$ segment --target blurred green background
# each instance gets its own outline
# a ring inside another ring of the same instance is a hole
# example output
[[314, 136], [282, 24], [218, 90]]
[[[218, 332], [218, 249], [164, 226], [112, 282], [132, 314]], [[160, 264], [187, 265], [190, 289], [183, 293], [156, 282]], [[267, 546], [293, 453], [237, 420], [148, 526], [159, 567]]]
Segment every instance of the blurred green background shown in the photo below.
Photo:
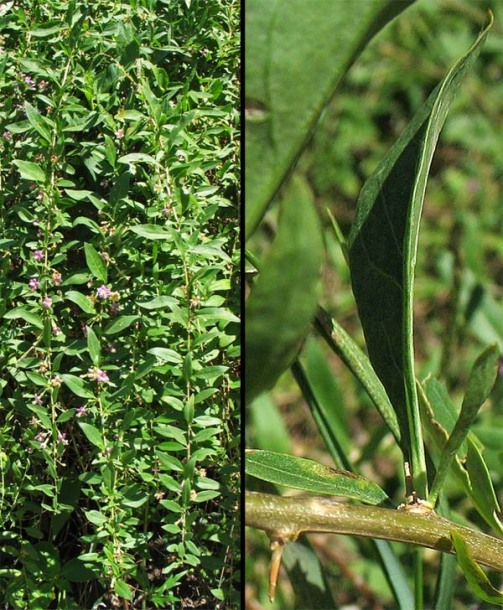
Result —
[[[331, 106], [324, 113], [311, 143], [298, 164], [311, 183], [326, 230], [327, 258], [323, 279], [323, 306], [364, 346], [350, 285], [348, 269], [330, 224], [327, 209], [335, 216], [344, 234], [348, 236], [360, 188], [419, 107], [456, 59], [468, 50], [487, 19], [488, 8], [494, 13], [495, 23], [474, 70], [463, 83], [449, 113], [432, 165], [421, 226], [415, 288], [415, 330], [416, 374], [421, 381], [430, 373], [444, 381], [455, 404], [459, 407], [471, 365], [484, 346], [497, 342], [503, 354], [503, 196], [501, 188], [503, 163], [503, 1], [419, 0], [373, 40], [354, 64]], [[343, 365], [313, 334], [306, 343], [301, 361], [316, 373], [339, 414], [340, 436], [349, 456], [367, 477], [379, 483], [398, 504], [404, 496], [401, 456], [367, 397]], [[315, 425], [290, 373], [286, 373], [272, 394], [258, 398], [249, 411], [246, 446], [308, 457], [330, 465]], [[388, 586], [366, 543], [360, 544], [346, 537], [312, 537], [340, 605], [354, 604], [356, 608], [395, 608]], [[287, 577], [283, 577], [273, 606], [267, 599], [268, 542], [264, 534], [247, 529], [247, 565], [247, 609], [288, 608], [295, 602]], [[501, 503], [503, 499], [503, 374], [477, 420], [475, 431], [485, 446], [484, 453]], [[459, 521], [467, 520], [488, 531], [461, 490], [452, 482], [446, 493]], [[440, 556], [426, 551], [425, 601], [432, 600]], [[475, 601], [458, 569], [455, 608], [463, 609]], [[413, 560], [409, 549], [396, 544], [405, 568]], [[265, 484], [249, 479], [248, 489], [271, 491]], [[346, 0], [336, 0], [333, 4], [341, 11]], [[493, 582], [501, 585], [501, 575], [493, 574]]]

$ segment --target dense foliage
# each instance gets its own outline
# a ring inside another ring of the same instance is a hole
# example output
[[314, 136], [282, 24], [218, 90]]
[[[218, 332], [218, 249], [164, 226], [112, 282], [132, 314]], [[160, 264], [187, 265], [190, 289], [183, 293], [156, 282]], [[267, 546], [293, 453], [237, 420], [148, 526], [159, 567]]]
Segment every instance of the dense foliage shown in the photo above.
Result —
[[0, 280], [0, 606], [12, 608], [136, 608], [171, 607], [230, 608], [238, 606], [238, 434], [239, 299], [237, 202], [238, 194], [239, 3], [234, 0], [135, 0], [131, 2], [20, 2], [0, 4], [0, 242], [2, 270]]

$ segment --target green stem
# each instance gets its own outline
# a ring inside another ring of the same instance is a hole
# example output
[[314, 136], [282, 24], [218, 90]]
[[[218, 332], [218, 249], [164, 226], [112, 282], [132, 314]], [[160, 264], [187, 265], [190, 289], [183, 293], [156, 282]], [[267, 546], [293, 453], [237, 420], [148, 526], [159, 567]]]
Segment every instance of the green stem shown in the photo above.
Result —
[[422, 549], [418, 548], [414, 548], [414, 571], [415, 569], [414, 581], [415, 610], [423, 610], [424, 604], [424, 598], [423, 591], [424, 587], [423, 572], [423, 554]]
[[373, 506], [352, 504], [338, 501], [331, 497], [303, 496], [287, 497], [246, 491], [245, 502], [245, 524], [265, 531], [271, 539], [287, 541], [294, 540], [303, 532], [321, 532], [339, 534], [345, 534], [396, 541], [430, 548], [447, 553], [455, 553], [449, 531], [454, 530], [462, 535], [475, 561], [499, 571], [503, 571], [503, 540], [456, 524], [419, 505], [405, 509], [389, 509]]

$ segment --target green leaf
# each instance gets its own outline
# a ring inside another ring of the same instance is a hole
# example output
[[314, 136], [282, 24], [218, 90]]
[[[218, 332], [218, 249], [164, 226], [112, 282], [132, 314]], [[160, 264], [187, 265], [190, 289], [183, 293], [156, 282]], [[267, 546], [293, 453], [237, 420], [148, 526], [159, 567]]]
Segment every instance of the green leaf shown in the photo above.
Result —
[[321, 494], [346, 497], [374, 505], [392, 505], [391, 501], [385, 492], [376, 484], [362, 477], [344, 470], [336, 470], [320, 464], [309, 459], [299, 458], [268, 451], [248, 450], [245, 454], [245, 469], [247, 474], [275, 484]]
[[[469, 431], [466, 441], [461, 444], [454, 459], [451, 463], [451, 471], [463, 486], [467, 494], [473, 501], [478, 511], [489, 526], [502, 533], [502, 525], [498, 517], [500, 510], [491, 479], [482, 455], [478, 447], [478, 441], [473, 433]], [[419, 392], [422, 422], [427, 435], [426, 437], [429, 454], [437, 469], [441, 458], [442, 453], [455, 426], [457, 413], [444, 385], [434, 378], [430, 376], [418, 386]]]
[[46, 387], [49, 385], [49, 381], [47, 377], [45, 377], [38, 373], [33, 371], [26, 371], [26, 375], [29, 380], [36, 385], [44, 387]]
[[16, 165], [18, 169], [22, 179], [30, 180], [37, 182], [45, 182], [46, 178], [46, 174], [39, 164], [27, 161], [19, 160], [13, 160], [14, 165]]
[[282, 559], [284, 565], [289, 574], [296, 600], [296, 607], [305, 609], [312, 608], [335, 608], [339, 605], [333, 599], [333, 589], [330, 584], [327, 572], [317, 554], [311, 547], [309, 541], [304, 538], [297, 542], [293, 542], [285, 546]]
[[271, 389], [278, 378], [292, 363], [299, 350], [316, 310], [319, 291], [319, 277], [323, 255], [323, 243], [319, 222], [310, 191], [305, 182], [298, 177], [291, 181], [283, 199], [277, 234], [246, 304], [246, 316], [245, 339], [246, 351], [245, 366], [246, 390], [245, 399], [248, 404], [263, 391]]
[[144, 153], [131, 153], [126, 155], [119, 158], [118, 162], [126, 164], [130, 164], [140, 162], [144, 162], [150, 165], [154, 165], [155, 166], [159, 164], [154, 158]]
[[107, 280], [107, 271], [106, 266], [103, 260], [92, 244], [85, 242], [84, 245], [86, 262], [89, 269], [92, 275], [100, 281], [106, 284]]
[[100, 358], [101, 351], [100, 342], [98, 338], [92, 328], [87, 327], [87, 344], [88, 352], [91, 358], [92, 362], [95, 366], [99, 366]]
[[163, 360], [176, 364], [183, 364], [183, 359], [181, 355], [175, 351], [171, 349], [167, 348], [156, 347], [148, 350], [147, 349], [147, 353], [151, 354]]
[[124, 330], [130, 326], [141, 317], [137, 315], [123, 315], [125, 316], [120, 316], [109, 324], [105, 329], [104, 333], [108, 335], [116, 334]]
[[65, 563], [61, 570], [61, 577], [71, 582], [86, 582], [92, 580], [96, 577], [95, 573], [85, 565], [81, 558], [75, 558]]
[[78, 424], [91, 444], [92, 444], [102, 449], [104, 448], [103, 440], [100, 432], [97, 428], [90, 424], [83, 422], [78, 421]]
[[87, 519], [92, 523], [99, 526], [104, 525], [108, 520], [106, 516], [102, 513], [96, 510], [87, 510], [89, 511], [84, 511], [85, 514]]
[[483, 456], [476, 443], [473, 439], [473, 435], [468, 435], [467, 441], [468, 445], [468, 450], [464, 466], [467, 472], [470, 486], [470, 494], [479, 512], [490, 526], [503, 535], [503, 524], [497, 516], [501, 514], [501, 510], [488, 468], [484, 460]]
[[24, 105], [27, 118], [32, 127], [39, 133], [48, 144], [51, 144], [52, 140], [52, 136], [49, 129], [49, 125], [53, 128], [52, 121], [46, 118], [43, 118], [40, 114], [29, 102], [25, 101]]
[[62, 374], [61, 376], [65, 385], [69, 388], [71, 392], [78, 396], [82, 398], [94, 398], [94, 394], [90, 391], [84, 387], [84, 380], [74, 375], [70, 374]]
[[174, 305], [178, 305], [178, 300], [170, 296], [159, 296], [149, 301], [141, 303], [137, 303], [139, 307], [147, 309], [171, 308]]
[[230, 257], [221, 249], [216, 247], [202, 244], [193, 247], [189, 249], [189, 253], [200, 255], [202, 258], [207, 257], [211, 258], [215, 257], [220, 258], [227, 262], [232, 262]]
[[[188, 425], [191, 425], [194, 417], [195, 403], [193, 394], [191, 394], [187, 400], [184, 406], [183, 411], [185, 420]], [[198, 438], [198, 442], [200, 442], [199, 440]]]
[[452, 542], [455, 549], [458, 562], [472, 591], [483, 600], [489, 603], [495, 604], [499, 606], [503, 606], [503, 593], [493, 587], [486, 574], [473, 558], [465, 541], [460, 533], [451, 528], [450, 533]]
[[220, 588], [215, 589], [214, 587], [214, 589], [210, 589], [211, 594], [217, 599], [224, 601], [225, 599], [225, 595], [224, 591]]
[[476, 417], [481, 406], [488, 396], [495, 382], [498, 368], [499, 350], [496, 345], [488, 348], [478, 357], [472, 369], [468, 382], [467, 390], [464, 398], [459, 416], [440, 457], [435, 478], [432, 485], [431, 492], [428, 498], [431, 503], [435, 504], [446, 477], [450, 465], [457, 451], [466, 437]]
[[92, 314], [96, 313], [94, 306], [90, 299], [83, 294], [77, 291], [69, 291], [65, 293], [65, 298], [76, 304], [80, 309], [86, 313]]
[[451, 102], [463, 78], [474, 62], [487, 35], [491, 22], [467, 54], [456, 63], [420, 109], [409, 126], [371, 177], [366, 182], [358, 200], [356, 216], [348, 241], [349, 262], [353, 287], [370, 359], [387, 392], [398, 417], [401, 431], [402, 448], [407, 459], [411, 461], [418, 493], [424, 495], [426, 484], [424, 452], [415, 385], [413, 344], [413, 284], [419, 226], [428, 172], [437, 140]]
[[41, 317], [21, 307], [17, 307], [5, 313], [3, 317], [6, 319], [22, 319], [28, 323], [33, 325], [42, 330], [44, 326], [43, 321]]
[[382, 383], [376, 373], [367, 356], [352, 338], [337, 321], [331, 318], [325, 311], [320, 308], [315, 321], [315, 325], [327, 343], [342, 360], [365, 389], [395, 438], [400, 442], [400, 429], [398, 425], [397, 417]]
[[346, 72], [370, 39], [384, 26], [413, 2], [406, 0], [402, 2], [375, 0], [361, 2], [346, 2], [343, 10], [335, 10], [333, 0], [319, 0], [313, 3], [302, 0], [253, 0], [247, 4], [245, 49], [246, 65], [246, 92], [245, 133], [246, 151], [245, 186], [247, 198], [245, 213], [245, 232], [248, 239], [257, 227], [271, 201], [298, 157], [321, 113], [330, 100]]
[[132, 600], [132, 591], [128, 584], [121, 580], [117, 580], [114, 584], [114, 590], [117, 595], [122, 598], [128, 600]]
[[169, 240], [173, 239], [172, 233], [169, 231], [159, 226], [151, 224], [144, 224], [130, 227], [131, 231], [147, 239], [152, 240], [166, 239]]

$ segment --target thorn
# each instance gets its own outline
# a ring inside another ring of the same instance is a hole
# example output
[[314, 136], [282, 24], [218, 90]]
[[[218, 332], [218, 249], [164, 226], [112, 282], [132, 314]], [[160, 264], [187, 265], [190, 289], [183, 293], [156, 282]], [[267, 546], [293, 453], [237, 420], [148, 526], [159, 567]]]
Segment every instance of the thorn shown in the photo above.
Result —
[[276, 539], [271, 541], [270, 547], [272, 552], [270, 567], [269, 578], [269, 598], [271, 602], [273, 602], [281, 563], [281, 559], [284, 545], [284, 541], [280, 539]]

